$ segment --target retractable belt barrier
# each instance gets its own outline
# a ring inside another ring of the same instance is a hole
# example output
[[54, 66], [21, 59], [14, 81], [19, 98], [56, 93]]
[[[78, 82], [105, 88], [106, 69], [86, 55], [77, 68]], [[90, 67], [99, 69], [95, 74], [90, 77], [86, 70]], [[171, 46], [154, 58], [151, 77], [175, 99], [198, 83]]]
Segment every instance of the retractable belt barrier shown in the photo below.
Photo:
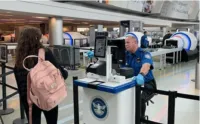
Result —
[[[141, 118], [141, 91], [151, 91], [153, 93], [164, 95], [165, 95], [169, 96], [168, 101], [168, 119], [167, 124], [175, 124], [175, 101], [177, 97], [181, 98], [195, 100], [200, 101], [200, 96], [195, 95], [191, 95], [179, 93], [176, 91], [169, 91], [157, 90], [145, 88], [140, 86], [136, 86], [135, 89], [136, 87], [135, 93], [136, 91], [135, 98], [136, 96], [135, 105], [135, 124], [141, 124], [142, 121], [145, 124], [163, 124], [161, 123], [152, 121]], [[73, 94], [74, 112], [74, 124], [79, 124], [79, 99], [78, 86], [73, 83]], [[77, 77], [73, 77], [73, 81], [77, 80], [79, 78]]]
[[168, 101], [168, 119], [167, 124], [175, 124], [175, 102], [177, 97], [182, 98], [187, 99], [200, 101], [200, 96], [195, 95], [191, 95], [179, 93], [176, 91], [168, 91], [158, 90], [150, 89], [138, 86], [136, 86], [136, 123], [134, 124], [140, 124], [142, 122], [149, 124], [162, 124], [160, 123], [147, 120], [141, 119], [140, 103], [141, 97], [141, 93], [142, 89], [144, 91], [150, 91], [150, 92], [158, 94], [165, 95], [169, 96]]
[[[1, 83], [0, 83], [2, 86], [2, 97], [4, 98], [0, 99], [0, 103], [3, 102], [3, 110], [0, 110], [0, 116], [1, 118], [1, 115], [6, 115], [10, 114], [14, 112], [14, 109], [10, 108], [7, 108], [7, 99], [8, 99], [16, 95], [17, 93], [18, 95], [18, 89], [14, 87], [7, 84], [6, 83], [6, 76], [10, 75], [10, 74], [14, 73], [13, 69], [15, 68], [8, 66], [6, 66], [6, 63], [1, 63], [0, 65], [2, 68], [2, 74], [0, 74], [0, 76], [2, 79]], [[19, 97], [20, 103], [20, 115], [21, 117], [17, 119], [16, 118], [13, 122], [13, 124], [28, 124], [26, 118], [25, 120], [24, 109], [21, 103], [21, 99]], [[15, 90], [15, 92], [9, 95], [6, 95], [6, 87], [8, 87], [14, 90]], [[13, 71], [6, 72], [6, 69], [10, 69]], [[2, 123], [3, 124], [4, 124], [3, 120], [4, 119], [0, 118]]]

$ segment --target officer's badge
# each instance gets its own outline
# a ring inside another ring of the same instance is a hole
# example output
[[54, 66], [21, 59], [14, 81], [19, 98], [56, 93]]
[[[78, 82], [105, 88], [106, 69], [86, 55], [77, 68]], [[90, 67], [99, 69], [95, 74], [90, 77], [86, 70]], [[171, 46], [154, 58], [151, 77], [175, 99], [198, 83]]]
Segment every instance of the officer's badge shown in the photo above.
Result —
[[146, 53], [145, 58], [150, 59], [151, 59], [151, 57], [148, 53], [147, 55]]
[[142, 61], [140, 60], [142, 59], [138, 58], [136, 60], [138, 63]]

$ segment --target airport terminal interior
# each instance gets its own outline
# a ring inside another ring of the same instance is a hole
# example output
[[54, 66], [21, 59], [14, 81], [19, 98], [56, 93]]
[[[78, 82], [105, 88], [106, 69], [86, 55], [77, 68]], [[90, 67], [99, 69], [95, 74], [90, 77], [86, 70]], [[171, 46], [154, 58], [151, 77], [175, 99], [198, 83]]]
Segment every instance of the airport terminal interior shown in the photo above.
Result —
[[[15, 66], [16, 52], [19, 37], [21, 32], [25, 26], [30, 26], [35, 27], [41, 30], [42, 36], [40, 41], [44, 47], [50, 49], [59, 65], [68, 72], [68, 76], [63, 86], [66, 86], [67, 96], [62, 99], [58, 99], [53, 103], [58, 103], [58, 117], [57, 124], [200, 124], [200, 110], [199, 106], [200, 84], [200, 79], [199, 24], [199, 8], [200, 4], [199, 0], [184, 1], [184, 0], [175, 1], [167, 0], [120, 0], [105, 0], [77, 1], [73, 0], [55, 1], [37, 1], [18, 0], [14, 1], [0, 1], [0, 77], [0, 124], [28, 124], [23, 105], [20, 101], [17, 82], [13, 70]], [[149, 61], [151, 58], [153, 62], [150, 70], [154, 76], [153, 80], [156, 81], [157, 88], [149, 91], [153, 92], [154, 96], [145, 103], [146, 107], [145, 117], [141, 117], [141, 100], [143, 97], [141, 93], [149, 90], [144, 80], [144, 85], [139, 85], [138, 77], [141, 76], [146, 80], [147, 74], [140, 73], [136, 74], [141, 63]], [[127, 39], [131, 37], [137, 42], [137, 47], [144, 53], [144, 57], [138, 57], [135, 52], [128, 54]], [[43, 113], [41, 114], [41, 124], [48, 124]], [[50, 95], [56, 94], [56, 91], [52, 93], [48, 88], [44, 86]], [[39, 99], [38, 97], [36, 103], [32, 100], [33, 104], [38, 104], [42, 109], [42, 104], [38, 103]], [[35, 98], [34, 94], [32, 89], [31, 98]], [[132, 56], [131, 63], [127, 60]], [[46, 106], [51, 103], [45, 102]], [[52, 83], [50, 87], [57, 83]]]

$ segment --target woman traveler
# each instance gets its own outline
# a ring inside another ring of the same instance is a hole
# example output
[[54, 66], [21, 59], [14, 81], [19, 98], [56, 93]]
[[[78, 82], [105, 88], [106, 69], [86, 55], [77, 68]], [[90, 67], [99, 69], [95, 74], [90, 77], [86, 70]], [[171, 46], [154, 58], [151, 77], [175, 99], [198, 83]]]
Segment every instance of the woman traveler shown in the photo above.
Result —
[[[23, 68], [23, 62], [24, 58], [30, 55], [38, 55], [38, 52], [40, 48], [44, 48], [45, 50], [45, 60], [47, 60], [49, 61], [56, 67], [60, 70], [64, 79], [66, 79], [68, 75], [67, 71], [66, 71], [60, 66], [58, 64], [52, 53], [49, 49], [45, 48], [40, 41], [42, 36], [41, 32], [38, 28], [32, 27], [24, 27], [21, 32], [19, 37], [17, 41], [18, 41], [18, 45], [16, 51], [16, 59], [15, 63], [14, 72], [17, 84], [21, 102], [24, 108], [25, 108], [25, 112], [28, 119], [29, 119], [29, 108], [27, 100], [27, 79], [28, 71]], [[33, 103], [32, 110], [32, 124], [41, 124], [41, 112], [43, 112], [47, 122], [47, 124], [57, 124], [58, 114], [58, 106], [57, 106], [49, 111], [42, 110], [35, 105]], [[33, 68], [37, 63], [38, 59], [36, 58], [30, 58], [25, 61], [25, 66], [29, 68]]]

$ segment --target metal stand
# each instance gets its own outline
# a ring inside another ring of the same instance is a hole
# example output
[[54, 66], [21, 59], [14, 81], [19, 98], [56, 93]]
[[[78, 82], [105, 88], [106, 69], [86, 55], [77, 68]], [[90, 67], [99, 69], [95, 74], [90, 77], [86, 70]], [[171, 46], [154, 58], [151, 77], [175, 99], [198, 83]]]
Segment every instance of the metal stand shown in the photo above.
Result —
[[[73, 83], [73, 93], [74, 107], [74, 124], [79, 124], [79, 104], [78, 91], [78, 86], [77, 86]], [[73, 81], [74, 83], [74, 80], [77, 80], [79, 78], [77, 77], [73, 77]]]
[[14, 109], [10, 108], [6, 108], [5, 110], [0, 110], [0, 115], [6, 115], [10, 114], [14, 112]]
[[28, 124], [28, 121], [25, 119], [17, 118], [19, 119], [14, 120], [13, 123], [14, 124]]
[[136, 90], [135, 93], [136, 91], [135, 96], [136, 97], [135, 104], [136, 107], [135, 110], [136, 108], [135, 113], [135, 124], [141, 124], [141, 119], [140, 121], [141, 117], [141, 87], [140, 86], [136, 86]]
[[26, 118], [25, 120], [24, 109], [24, 108], [21, 101], [21, 97], [20, 99], [20, 112], [21, 118], [18, 118], [13, 121], [13, 124], [28, 124], [28, 122]]
[[195, 87], [196, 89], [200, 89], [200, 68], [199, 57], [198, 57], [196, 66], [195, 77]]
[[[6, 68], [5, 63], [2, 63], [2, 91], [3, 99], [6, 98], [6, 74], [5, 76], [6, 72]], [[10, 114], [14, 112], [14, 109], [10, 108], [7, 108], [7, 102], [5, 99], [3, 102], [3, 110], [0, 110], [0, 115], [5, 115]]]
[[168, 106], [168, 124], [174, 124], [175, 122], [175, 101], [177, 92], [175, 91], [169, 91]]

